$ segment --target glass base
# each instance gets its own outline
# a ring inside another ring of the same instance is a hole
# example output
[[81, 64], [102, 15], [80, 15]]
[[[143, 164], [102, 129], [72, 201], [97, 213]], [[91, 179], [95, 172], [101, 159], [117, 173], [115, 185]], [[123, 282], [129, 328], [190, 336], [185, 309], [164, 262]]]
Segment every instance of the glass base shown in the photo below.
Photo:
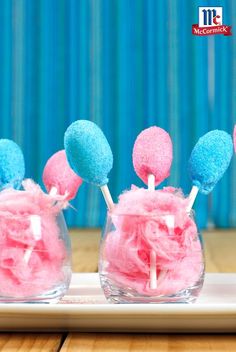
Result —
[[31, 304], [38, 303], [42, 303], [46, 304], [57, 303], [66, 293], [68, 289], [68, 285], [63, 284], [60, 286], [58, 286], [40, 295], [31, 296], [27, 297], [16, 297], [0, 296], [0, 303], [33, 303]]
[[199, 295], [200, 292], [203, 285], [204, 279], [204, 272], [199, 280], [192, 286], [171, 295], [157, 295], [159, 296], [142, 295], [138, 293], [134, 290], [128, 287], [124, 288], [125, 287], [120, 287], [104, 274], [100, 274], [101, 285], [103, 289], [106, 299], [111, 303], [123, 304], [126, 303], [148, 303], [153, 304], [157, 303], [161, 304], [176, 303], [194, 303]]

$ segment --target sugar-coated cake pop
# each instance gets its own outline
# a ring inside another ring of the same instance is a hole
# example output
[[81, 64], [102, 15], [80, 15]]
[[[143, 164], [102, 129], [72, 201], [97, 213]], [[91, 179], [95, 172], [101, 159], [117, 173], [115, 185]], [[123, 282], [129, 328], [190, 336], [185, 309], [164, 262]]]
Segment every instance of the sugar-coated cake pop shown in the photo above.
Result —
[[43, 173], [43, 181], [46, 188], [48, 192], [52, 191], [55, 188], [57, 194], [65, 195], [67, 200], [73, 199], [76, 195], [78, 190], [82, 183], [82, 179], [71, 169], [67, 160], [65, 150], [60, 150], [49, 158], [45, 166]]
[[224, 131], [220, 130], [214, 130], [209, 132], [199, 139], [197, 143], [192, 151], [189, 161], [189, 170], [193, 185], [197, 186], [202, 194], [207, 194], [211, 192], [216, 184], [222, 177], [227, 169], [230, 163], [232, 157], [233, 151], [233, 146], [232, 139], [230, 135]]
[[207, 133], [199, 139], [192, 151], [189, 161], [189, 171], [193, 186], [189, 196], [189, 204], [186, 210], [190, 211], [197, 195], [198, 191], [203, 194], [207, 194], [212, 191], [218, 181], [222, 178], [230, 163], [233, 152], [233, 145], [231, 136], [223, 130], [214, 130]]
[[236, 124], [234, 127], [233, 137], [234, 145], [234, 150], [236, 154]]
[[98, 186], [102, 186], [108, 183], [108, 176], [113, 164], [113, 158], [111, 150], [106, 138], [100, 128], [93, 122], [86, 120], [77, 120], [69, 126], [65, 133], [64, 141], [67, 158], [73, 170], [86, 182], [94, 184]]
[[114, 205], [107, 186], [108, 180], [108, 175], [113, 165], [113, 157], [111, 149], [107, 140], [100, 128], [93, 122], [86, 120], [77, 120], [69, 126], [65, 133], [64, 140], [64, 145], [68, 162], [75, 173], [79, 175], [84, 180], [89, 183], [94, 184], [100, 187], [103, 193], [106, 202], [109, 209]]
[[161, 128], [156, 126], [153, 126], [142, 131], [138, 136], [135, 142], [133, 149], [133, 163], [135, 171], [145, 184], [148, 184], [148, 176], [153, 175], [155, 179], [155, 184], [156, 186], [169, 176], [173, 155], [171, 138], [167, 132]]
[[7, 139], [0, 139], [0, 190], [8, 188], [12, 188], [19, 189], [25, 174], [25, 164], [23, 154], [20, 148], [16, 143], [11, 140]]

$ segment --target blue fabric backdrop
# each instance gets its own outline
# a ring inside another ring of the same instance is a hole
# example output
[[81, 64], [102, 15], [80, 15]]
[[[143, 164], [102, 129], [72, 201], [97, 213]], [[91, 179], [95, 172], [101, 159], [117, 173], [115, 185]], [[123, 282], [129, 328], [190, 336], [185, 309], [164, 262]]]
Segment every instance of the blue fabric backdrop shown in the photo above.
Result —
[[[155, 124], [165, 128], [171, 135], [174, 145], [174, 160], [168, 184], [182, 187], [186, 193], [191, 189], [187, 169], [187, 161], [192, 147], [199, 137], [210, 129], [221, 128], [231, 133], [236, 116], [236, 0], [217, 1], [217, 5], [224, 6], [224, 23], [232, 26], [233, 36], [196, 37], [191, 35], [191, 25], [198, 22], [198, 7], [203, 1], [177, 0], [35, 0], [0, 0], [0, 137], [14, 139], [23, 148], [26, 160], [27, 176], [41, 182], [41, 174], [47, 158], [53, 153], [63, 147], [63, 133], [71, 122], [80, 118], [93, 120], [104, 130], [114, 152], [114, 168], [110, 175], [110, 187], [114, 200], [123, 189], [130, 187], [131, 183], [141, 185], [133, 170], [131, 156], [132, 147], [136, 136], [142, 129]], [[195, 207], [200, 226], [205, 228], [210, 222], [220, 227], [236, 226], [236, 159], [210, 197], [199, 196]], [[99, 190], [84, 183], [74, 203], [78, 211], [68, 210], [67, 217], [70, 226], [97, 226], [103, 223], [105, 215], [105, 205]], [[204, 5], [216, 5], [216, 1], [204, 1]]]

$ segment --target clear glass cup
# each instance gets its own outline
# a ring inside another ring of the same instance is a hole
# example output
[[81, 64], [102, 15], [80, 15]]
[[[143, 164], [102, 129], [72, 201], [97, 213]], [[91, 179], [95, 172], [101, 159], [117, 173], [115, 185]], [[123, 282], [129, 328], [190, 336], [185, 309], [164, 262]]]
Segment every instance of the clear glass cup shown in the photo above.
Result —
[[0, 215], [0, 302], [10, 303], [11, 302], [17, 303], [21, 302], [38, 303], [55, 303], [65, 294], [69, 287], [71, 276], [71, 246], [66, 224], [62, 212], [56, 214], [46, 212], [40, 215]]
[[204, 279], [204, 258], [202, 242], [192, 215], [187, 214], [184, 219], [173, 214], [126, 214], [116, 215], [108, 212], [101, 242], [99, 264], [100, 281], [105, 295], [109, 302], [118, 303], [190, 303], [196, 300], [201, 290]]

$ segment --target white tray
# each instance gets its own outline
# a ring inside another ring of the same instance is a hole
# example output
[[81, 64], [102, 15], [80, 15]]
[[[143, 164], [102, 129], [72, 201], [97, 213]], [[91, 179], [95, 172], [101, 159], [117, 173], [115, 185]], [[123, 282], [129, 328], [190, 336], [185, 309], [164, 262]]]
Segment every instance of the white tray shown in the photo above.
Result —
[[236, 274], [207, 274], [201, 295], [195, 304], [111, 304], [107, 302], [101, 290], [99, 281], [98, 274], [74, 274], [69, 292], [58, 304], [0, 304], [0, 331], [18, 330], [19, 331], [80, 331], [151, 332], [236, 332]]

